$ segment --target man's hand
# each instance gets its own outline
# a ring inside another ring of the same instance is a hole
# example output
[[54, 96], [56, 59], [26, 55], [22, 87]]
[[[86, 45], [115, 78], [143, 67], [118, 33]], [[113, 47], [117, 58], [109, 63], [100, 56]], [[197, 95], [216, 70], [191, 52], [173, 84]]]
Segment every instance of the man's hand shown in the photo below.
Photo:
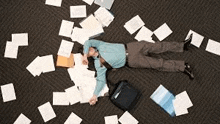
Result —
[[91, 105], [95, 105], [98, 100], [97, 101], [97, 97], [98, 96], [94, 95], [93, 96], [89, 101], [90, 106]]
[[82, 57], [82, 64], [84, 65], [88, 65], [88, 63], [87, 54], [83, 54], [85, 55]]

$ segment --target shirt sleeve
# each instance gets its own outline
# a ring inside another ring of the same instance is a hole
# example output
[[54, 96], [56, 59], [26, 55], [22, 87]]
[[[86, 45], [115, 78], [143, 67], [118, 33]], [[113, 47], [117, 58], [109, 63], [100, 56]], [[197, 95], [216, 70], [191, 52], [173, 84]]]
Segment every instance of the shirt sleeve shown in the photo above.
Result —
[[83, 53], [86, 54], [88, 54], [89, 50], [89, 47], [94, 47], [98, 48], [101, 44], [104, 44], [104, 42], [102, 41], [91, 39], [92, 40], [87, 40], [84, 44], [84, 49]]
[[95, 89], [93, 94], [97, 96], [98, 98], [98, 94], [99, 95], [101, 91], [104, 87], [106, 83], [106, 74], [107, 68], [103, 66], [101, 68], [100, 63], [100, 61], [99, 60], [95, 60], [95, 65], [97, 73], [96, 82], [96, 84]]

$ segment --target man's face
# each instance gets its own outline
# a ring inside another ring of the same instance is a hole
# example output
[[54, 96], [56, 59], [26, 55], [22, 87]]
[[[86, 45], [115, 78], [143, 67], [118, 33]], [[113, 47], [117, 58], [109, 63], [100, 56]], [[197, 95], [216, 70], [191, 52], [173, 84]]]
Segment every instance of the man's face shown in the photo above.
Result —
[[88, 55], [90, 56], [94, 56], [96, 51], [95, 50], [92, 46], [91, 48], [90, 46]]

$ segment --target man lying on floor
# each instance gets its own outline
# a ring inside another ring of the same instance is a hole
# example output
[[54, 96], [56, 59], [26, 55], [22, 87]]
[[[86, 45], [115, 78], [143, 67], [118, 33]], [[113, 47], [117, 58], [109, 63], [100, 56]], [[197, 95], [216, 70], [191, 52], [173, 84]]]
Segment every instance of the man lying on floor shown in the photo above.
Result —
[[84, 55], [82, 60], [83, 64], [87, 65], [88, 61], [87, 57], [93, 57], [94, 59], [94, 63], [97, 73], [96, 81], [97, 81], [93, 97], [92, 97], [89, 102], [91, 106], [92, 105], [96, 104], [98, 95], [103, 88], [106, 82], [106, 73], [107, 69], [112, 68], [118, 68], [122, 67], [126, 65], [130, 67], [137, 68], [148, 68], [155, 69], [160, 71], [175, 72], [183, 72], [189, 75], [190, 79], [194, 78], [191, 68], [188, 64], [183, 61], [179, 60], [165, 60], [161, 58], [156, 58], [149, 56], [149, 53], [155, 53], [157, 54], [170, 51], [171, 52], [183, 52], [184, 50], [188, 50], [188, 46], [190, 45], [192, 37], [192, 33], [189, 38], [186, 40], [182, 42], [162, 42], [152, 43], [144, 41], [138, 42], [133, 42], [123, 45], [125, 44], [107, 43], [102, 41], [96, 40], [87, 40], [84, 45], [84, 49], [83, 51]]

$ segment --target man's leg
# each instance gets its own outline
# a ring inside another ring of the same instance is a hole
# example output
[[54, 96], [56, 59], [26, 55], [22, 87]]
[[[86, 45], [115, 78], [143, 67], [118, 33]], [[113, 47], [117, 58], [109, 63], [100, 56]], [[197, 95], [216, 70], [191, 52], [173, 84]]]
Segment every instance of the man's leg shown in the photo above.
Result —
[[169, 60], [159, 59], [147, 56], [142, 55], [138, 55], [140, 56], [132, 57], [128, 58], [128, 64], [130, 67], [137, 68], [148, 68], [155, 69], [160, 71], [177, 72], [184, 72], [185, 66], [185, 65], [184, 61], [174, 60]]
[[161, 53], [170, 51], [171, 52], [183, 52], [184, 42], [163, 42], [151, 43], [143, 41], [142, 42], [144, 43], [140, 43], [143, 45], [142, 51], [146, 56], [149, 53]]

